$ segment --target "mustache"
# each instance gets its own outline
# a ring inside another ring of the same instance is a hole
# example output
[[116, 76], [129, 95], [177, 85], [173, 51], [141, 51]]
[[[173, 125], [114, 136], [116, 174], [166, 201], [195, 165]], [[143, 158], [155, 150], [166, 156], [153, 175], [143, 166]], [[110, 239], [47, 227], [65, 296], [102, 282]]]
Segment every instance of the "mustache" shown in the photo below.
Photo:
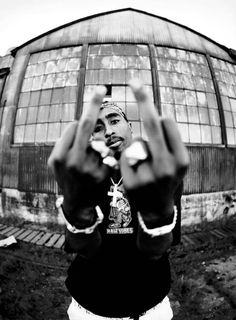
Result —
[[113, 137], [109, 137], [106, 142], [106, 144], [108, 147], [114, 143], [119, 141], [123, 141], [123, 138], [121, 137], [115, 136], [111, 136]]

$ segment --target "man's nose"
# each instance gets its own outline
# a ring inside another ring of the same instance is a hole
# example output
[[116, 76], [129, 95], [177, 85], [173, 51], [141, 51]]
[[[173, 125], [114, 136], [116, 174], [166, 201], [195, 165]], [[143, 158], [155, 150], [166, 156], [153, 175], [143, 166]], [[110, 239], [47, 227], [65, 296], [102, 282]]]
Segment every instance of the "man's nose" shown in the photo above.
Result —
[[108, 136], [112, 135], [113, 131], [112, 127], [109, 125], [107, 125], [105, 129], [105, 137], [110, 137]]

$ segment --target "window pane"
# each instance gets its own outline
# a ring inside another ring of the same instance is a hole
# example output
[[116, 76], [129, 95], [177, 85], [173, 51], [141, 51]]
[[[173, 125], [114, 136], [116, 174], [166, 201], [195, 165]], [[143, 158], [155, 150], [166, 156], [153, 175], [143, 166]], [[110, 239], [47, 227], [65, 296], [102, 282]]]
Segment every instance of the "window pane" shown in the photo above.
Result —
[[206, 95], [204, 92], [197, 92], [197, 102], [199, 106], [207, 106], [207, 102]]
[[86, 71], [85, 84], [98, 84], [99, 82], [99, 70], [88, 70]]
[[61, 103], [62, 99], [63, 101], [63, 97], [64, 89], [62, 88], [55, 88], [57, 89], [53, 89], [52, 93], [52, 97], [51, 104], [57, 104]]
[[171, 88], [169, 88], [161, 87], [160, 90], [161, 101], [164, 103], [174, 103], [173, 93], [173, 89]]
[[47, 122], [48, 120], [49, 114], [49, 110], [50, 106], [40, 106], [38, 112], [37, 122], [39, 123], [43, 122]]
[[17, 143], [23, 143], [24, 141], [24, 134], [25, 126], [15, 126], [14, 135], [14, 142]]
[[199, 118], [198, 109], [199, 108], [195, 107], [191, 106], [193, 107], [187, 107], [188, 119], [189, 122], [194, 123], [199, 123]]
[[21, 108], [17, 110], [16, 123], [16, 125], [24, 124], [26, 123], [27, 109], [25, 108]]
[[139, 114], [139, 110], [137, 104], [138, 103], [127, 103], [126, 115], [127, 115], [128, 120], [139, 120], [140, 116]]
[[199, 115], [200, 123], [204, 124], [208, 124], [209, 122], [209, 115], [208, 110], [207, 108], [203, 108], [199, 107], [198, 109], [199, 111]]
[[225, 122], [227, 127], [233, 127], [233, 123], [232, 114], [231, 112], [224, 111], [225, 118]]
[[141, 135], [141, 126], [140, 122], [137, 122], [131, 121], [132, 131], [133, 131], [133, 135], [134, 139], [136, 137], [140, 137]]
[[112, 68], [115, 69], [125, 69], [126, 67], [126, 58], [121, 56], [113, 56], [112, 61]]
[[178, 128], [183, 142], [190, 142], [189, 137], [189, 131], [188, 124], [178, 123]]
[[39, 104], [41, 105], [45, 105], [50, 104], [51, 100], [52, 91], [51, 89], [49, 90], [43, 90], [41, 91], [40, 100]]
[[213, 108], [218, 109], [217, 102], [215, 94], [207, 93], [207, 97], [208, 105], [209, 108]]
[[231, 110], [230, 106], [230, 102], [229, 98], [225, 96], [221, 96], [223, 108], [225, 110], [229, 110], [230, 111]]
[[125, 86], [113, 86], [112, 89], [112, 100], [115, 101], [125, 101]]
[[30, 106], [38, 106], [39, 103], [40, 91], [33, 91], [35, 92], [31, 92], [30, 101]]
[[184, 90], [176, 89], [174, 89], [174, 96], [175, 104], [185, 105], [186, 103], [185, 97], [185, 93]]
[[36, 133], [35, 142], [45, 142], [47, 137], [47, 132], [48, 124], [46, 123], [44, 124], [37, 124], [36, 127]]
[[211, 128], [210, 126], [202, 125], [201, 126], [201, 131], [202, 143], [211, 143], [212, 141], [211, 132]]
[[221, 131], [220, 127], [213, 127], [215, 126], [211, 127], [212, 133], [212, 139], [213, 143], [220, 144], [222, 143], [221, 132]]
[[53, 142], [59, 139], [60, 135], [60, 123], [49, 123], [48, 126], [48, 134], [47, 141], [49, 142]]
[[65, 121], [73, 121], [75, 118], [75, 104], [64, 104], [62, 107], [62, 120]]
[[67, 67], [68, 59], [61, 59], [57, 61], [56, 64], [57, 64], [55, 70], [55, 72], [65, 72], [67, 71]]
[[125, 76], [126, 75], [125, 70], [119, 69], [116, 69], [112, 70], [112, 83], [119, 84], [125, 84], [126, 81]]
[[37, 115], [38, 107], [29, 107], [28, 109], [27, 120], [27, 124], [29, 124], [36, 123], [37, 117]]
[[230, 99], [231, 108], [232, 112], [236, 112], [236, 99]]
[[209, 108], [210, 123], [215, 126], [220, 126], [220, 121], [219, 114], [218, 110], [210, 109]]
[[187, 113], [186, 106], [178, 105], [176, 105], [176, 118], [177, 122], [188, 122]]
[[175, 120], [175, 108], [173, 104], [162, 104], [162, 115], [165, 117], [171, 118]]
[[30, 92], [24, 92], [26, 93], [21, 93], [19, 101], [19, 106], [18, 104], [19, 109], [21, 107], [25, 107], [29, 105], [30, 97]]
[[77, 86], [77, 82], [78, 74], [77, 72], [69, 72], [68, 71], [67, 76], [66, 86]]
[[25, 128], [25, 132], [24, 141], [25, 143], [34, 142], [35, 138], [35, 131], [36, 125], [34, 124], [32, 125], [27, 125]]
[[200, 125], [193, 124], [189, 124], [189, 128], [190, 142], [195, 143], [200, 143], [201, 141]]
[[135, 78], [139, 78], [139, 70], [135, 69], [127, 69], [129, 70], [125, 70], [126, 78], [126, 83], [128, 83], [131, 79]]
[[186, 90], [185, 92], [186, 96], [186, 99], [187, 105], [196, 106], [197, 104], [196, 93], [193, 91]]
[[78, 88], [76, 87], [65, 87], [63, 93], [63, 98], [62, 102], [65, 103], [75, 103], [77, 100], [77, 96]]
[[227, 139], [229, 144], [234, 145], [236, 143], [235, 140], [234, 129], [230, 128], [226, 128], [227, 135]]
[[126, 101], [135, 102], [136, 102], [136, 100], [132, 91], [130, 87], [126, 87]]
[[62, 108], [61, 104], [58, 104], [50, 106], [49, 117], [49, 122], [60, 122], [61, 118], [62, 118], [61, 115], [62, 111], [61, 108]]

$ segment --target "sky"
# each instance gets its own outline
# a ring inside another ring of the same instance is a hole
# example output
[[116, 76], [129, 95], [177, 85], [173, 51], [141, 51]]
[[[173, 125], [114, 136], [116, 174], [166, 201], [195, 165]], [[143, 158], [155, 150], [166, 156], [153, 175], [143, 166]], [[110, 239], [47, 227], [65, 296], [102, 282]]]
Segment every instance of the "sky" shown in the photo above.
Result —
[[236, 0], [135, 0], [0, 0], [0, 56], [5, 55], [9, 50], [22, 44], [43, 33], [72, 21], [98, 13], [130, 7], [148, 12], [168, 19], [186, 26], [196, 31], [229, 48], [236, 49]]

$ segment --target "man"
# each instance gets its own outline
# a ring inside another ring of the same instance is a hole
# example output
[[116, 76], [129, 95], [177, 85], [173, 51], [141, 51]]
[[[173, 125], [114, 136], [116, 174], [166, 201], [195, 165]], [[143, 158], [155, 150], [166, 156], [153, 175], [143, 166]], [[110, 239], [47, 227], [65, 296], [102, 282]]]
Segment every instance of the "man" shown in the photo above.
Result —
[[111, 103], [102, 104], [105, 93], [105, 87], [98, 87], [94, 94], [88, 107], [84, 109], [79, 122], [71, 123], [53, 149], [48, 164], [53, 171], [64, 196], [64, 201], [62, 207], [67, 223], [65, 251], [78, 253], [68, 271], [66, 285], [73, 298], [68, 311], [70, 319], [83, 320], [115, 319], [168, 320], [173, 316], [167, 295], [170, 289], [170, 269], [167, 251], [172, 243], [172, 231], [176, 222], [176, 212], [174, 204], [174, 194], [181, 183], [189, 163], [188, 154], [173, 120], [161, 118], [139, 80], [134, 79], [130, 84], [140, 110], [149, 142], [141, 140], [132, 140], [132, 129], [125, 115], [119, 107]]

